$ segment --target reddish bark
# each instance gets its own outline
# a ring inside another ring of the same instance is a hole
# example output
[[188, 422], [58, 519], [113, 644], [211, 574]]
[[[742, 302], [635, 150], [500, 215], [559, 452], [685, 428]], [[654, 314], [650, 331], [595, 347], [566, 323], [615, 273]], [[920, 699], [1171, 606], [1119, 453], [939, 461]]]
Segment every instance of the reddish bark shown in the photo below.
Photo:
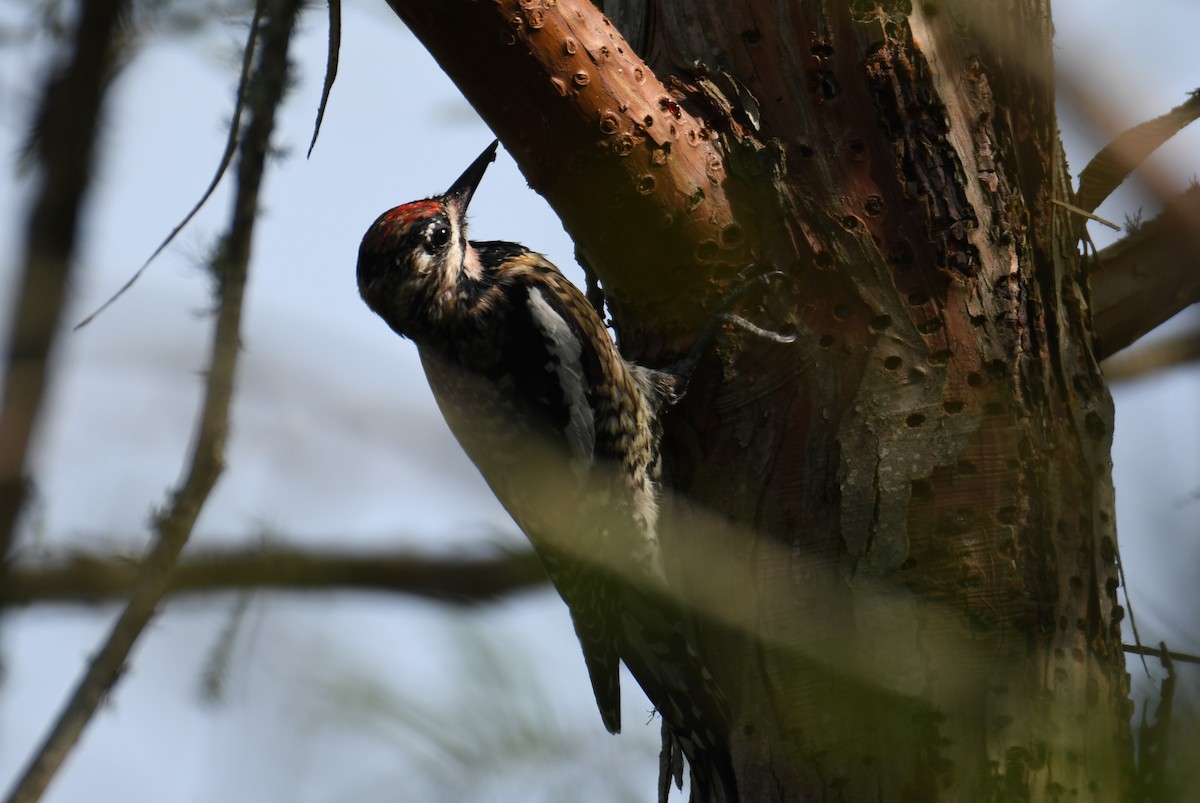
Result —
[[580, 0], [429, 3], [389, 0], [517, 159], [534, 189], [546, 196], [609, 293], [626, 354], [651, 361], [682, 346], [727, 277], [751, 262], [787, 275], [772, 291], [748, 297], [741, 310], [756, 325], [797, 335], [788, 345], [733, 327], [701, 369], [665, 436], [680, 501], [664, 548], [681, 594], [720, 616], [691, 622], [695, 643], [732, 699], [731, 754], [744, 800], [1041, 800], [1071, 794], [1099, 801], [1125, 799], [1131, 772], [1126, 679], [1120, 649], [1110, 457], [1112, 407], [1093, 352], [1087, 280], [1078, 258], [1079, 223], [1050, 201], [1070, 194], [1054, 117], [1048, 0], [934, 4], [748, 0], [663, 0], [606, 4], [625, 30], [637, 31], [644, 62], [590, 3]]

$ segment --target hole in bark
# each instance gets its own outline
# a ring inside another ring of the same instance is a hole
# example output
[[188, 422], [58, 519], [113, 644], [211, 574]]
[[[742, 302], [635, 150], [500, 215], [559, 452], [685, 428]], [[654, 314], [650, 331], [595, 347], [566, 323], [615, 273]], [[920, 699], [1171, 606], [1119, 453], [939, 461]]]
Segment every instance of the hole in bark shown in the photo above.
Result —
[[799, 156], [806, 159], [814, 156], [814, 149], [809, 145], [805, 143], [798, 143], [796, 146], [796, 151]]
[[887, 315], [880, 315], [872, 318], [869, 325], [873, 330], [882, 331], [886, 329], [891, 325], [892, 321], [891, 317]]
[[998, 359], [994, 359], [988, 363], [987, 369], [992, 378], [997, 379], [1002, 379], [1008, 374], [1008, 366], [1005, 361]]
[[715, 258], [719, 250], [716, 242], [711, 240], [705, 240], [698, 244], [695, 250], [695, 258], [700, 262], [709, 262]]
[[834, 307], [833, 313], [836, 318], [840, 320], [845, 320], [852, 314], [849, 306], [845, 304], [839, 304]]
[[821, 269], [828, 269], [833, 267], [833, 256], [827, 251], [823, 250], [817, 252], [814, 257], [814, 264]]
[[874, 217], [880, 215], [884, 209], [884, 204], [882, 198], [877, 195], [871, 195], [866, 198], [863, 203], [864, 212], [870, 217]]
[[947, 413], [953, 415], [961, 413], [965, 407], [965, 403], [958, 400], [951, 400], [943, 402], [943, 410]]
[[906, 427], [915, 428], [921, 426], [925, 421], [925, 416], [919, 413], [915, 413], [908, 416], [905, 420]]
[[984, 380], [981, 374], [974, 372], [970, 372], [967, 377], [967, 383], [972, 387], [978, 388], [984, 384]]
[[[860, 161], [865, 158], [867, 151], [865, 141], [859, 138], [853, 138], [847, 144], [847, 150], [851, 159], [855, 161]], [[878, 196], [872, 196], [879, 200], [880, 206], [882, 206], [882, 199], [879, 199]]]
[[926, 373], [925, 369], [919, 366], [914, 366], [908, 370], [908, 381], [913, 384], [918, 383], [925, 379]]
[[831, 71], [825, 70], [820, 70], [815, 73], [816, 93], [819, 98], [826, 101], [835, 99], [840, 94], [840, 88], [835, 75]]
[[836, 340], [832, 335], [826, 334], [820, 337], [818, 342], [820, 347], [824, 348], [828, 348], [832, 346]]
[[1113, 597], [1115, 598], [1119, 583], [1118, 579], [1114, 577], [1109, 577], [1106, 581], [1105, 586], [1106, 592], [1109, 597]]
[[913, 293], [908, 296], [907, 299], [908, 304], [912, 306], [920, 306], [929, 302], [930, 298], [928, 295], [917, 293]]
[[987, 320], [985, 315], [971, 315], [970, 320], [971, 324], [976, 327], [981, 327], [985, 324]]
[[1085, 417], [1085, 428], [1088, 436], [1095, 440], [1100, 440], [1104, 438], [1107, 430], [1103, 418], [1094, 411], [1090, 411]]
[[1103, 562], [1107, 564], [1113, 563], [1115, 559], [1115, 545], [1110, 537], [1104, 536], [1100, 542], [1100, 556]]
[[1081, 578], [1077, 576], [1072, 576], [1069, 580], [1070, 590], [1077, 595], [1083, 592], [1083, 582]]
[[895, 370], [901, 367], [903, 361], [900, 357], [892, 355], [886, 358], [883, 363], [884, 367], [889, 370]]
[[861, 221], [856, 217], [852, 215], [846, 215], [841, 220], [842, 226], [848, 230], [856, 230], [861, 225]]
[[742, 228], [737, 224], [729, 224], [720, 231], [720, 240], [722, 245], [727, 248], [736, 246], [743, 241], [744, 235]]

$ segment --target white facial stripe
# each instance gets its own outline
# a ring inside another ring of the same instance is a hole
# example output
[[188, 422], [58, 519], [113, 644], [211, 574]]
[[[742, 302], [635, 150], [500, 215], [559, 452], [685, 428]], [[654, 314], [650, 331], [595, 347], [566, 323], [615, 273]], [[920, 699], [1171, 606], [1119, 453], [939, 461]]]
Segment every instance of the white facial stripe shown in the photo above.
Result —
[[587, 384], [581, 360], [582, 350], [581, 342], [566, 322], [550, 305], [541, 291], [535, 287], [530, 289], [528, 303], [534, 322], [541, 332], [551, 353], [557, 359], [554, 367], [569, 413], [567, 432], [568, 445], [573, 461], [581, 463], [578, 469], [585, 470], [593, 461], [595, 442], [595, 425], [593, 413], [587, 397]]

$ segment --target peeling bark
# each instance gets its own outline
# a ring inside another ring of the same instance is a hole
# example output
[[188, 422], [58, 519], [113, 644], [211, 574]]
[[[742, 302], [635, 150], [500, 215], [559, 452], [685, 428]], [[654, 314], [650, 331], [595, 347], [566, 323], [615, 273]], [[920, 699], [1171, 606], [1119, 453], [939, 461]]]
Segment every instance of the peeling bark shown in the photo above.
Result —
[[728, 277], [748, 263], [773, 268], [787, 280], [745, 299], [739, 311], [757, 327], [796, 334], [791, 344], [728, 327], [665, 430], [672, 482], [680, 496], [665, 535], [665, 559], [681, 597], [708, 602], [689, 631], [733, 705], [730, 754], [743, 800], [1125, 800], [1132, 775], [1127, 680], [1121, 655], [1110, 456], [1113, 409], [1093, 352], [1087, 276], [1078, 256], [1079, 223], [1050, 200], [1071, 195], [1054, 116], [1048, 0], [937, 4], [748, 0], [631, 0], [603, 4], [637, 44], [637, 51], [583, 0], [425, 3], [389, 0], [515, 156], [531, 185], [548, 199], [609, 293], [624, 351], [646, 361], [680, 349]]

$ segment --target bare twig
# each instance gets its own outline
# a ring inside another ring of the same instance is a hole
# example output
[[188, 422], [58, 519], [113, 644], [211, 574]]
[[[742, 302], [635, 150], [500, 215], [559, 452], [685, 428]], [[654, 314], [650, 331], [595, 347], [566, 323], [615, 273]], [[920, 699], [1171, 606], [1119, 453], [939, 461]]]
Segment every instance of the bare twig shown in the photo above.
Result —
[[[469, 557], [440, 557], [403, 552], [379, 553], [299, 550], [292, 548], [267, 546], [244, 550], [211, 551], [194, 555], [179, 563], [163, 593], [172, 596], [254, 590], [294, 590], [313, 591], [354, 589], [406, 594], [460, 604], [476, 604], [547, 582], [545, 573], [535, 556], [527, 550]], [[66, 561], [45, 566], [14, 569], [7, 583], [0, 590], [0, 607], [49, 602], [95, 604], [123, 597], [133, 588], [137, 573], [137, 565], [120, 558], [76, 554]]]
[[248, 99], [251, 117], [241, 143], [237, 172], [238, 184], [230, 227], [214, 261], [219, 298], [212, 353], [199, 427], [185, 481], [154, 521], [158, 537], [137, 572], [130, 599], [66, 705], [9, 796], [9, 803], [31, 803], [39, 799], [96, 711], [101, 700], [113, 688], [133, 646], [165, 592], [173, 570], [207, 496], [222, 471], [229, 410], [238, 351], [242, 301], [260, 187], [276, 111], [286, 89], [287, 51], [301, 0], [269, 0], [260, 34], [262, 47]]
[[95, 310], [74, 326], [75, 332], [88, 325], [114, 303], [137, 282], [155, 260], [187, 225], [207, 202], [214, 192], [225, 174], [237, 150], [241, 128], [241, 117], [245, 108], [258, 31], [264, 8], [264, 0], [257, 0], [247, 42], [243, 52], [243, 59], [236, 98], [228, 132], [224, 151], [210, 183], [196, 203], [184, 217], [169, 233], [139, 268], [117, 291]]
[[1110, 221], [1078, 206], [1051, 197], [1050, 202], [1065, 209], [1086, 218], [1098, 222], [1116, 231], [1120, 231], [1121, 227], [1117, 224]]
[[1167, 660], [1200, 665], [1200, 655], [1176, 652], [1167, 650], [1164, 644], [1157, 648], [1135, 645], [1121, 645], [1126, 653], [1152, 657], [1164, 657], [1164, 667], [1168, 664]]
[[319, 133], [333, 85], [337, 74], [341, 37], [341, 5], [340, 0], [328, 0], [329, 18], [329, 38], [326, 68], [322, 92], [312, 137], [306, 158], [311, 158]]
[[36, 155], [41, 179], [27, 226], [24, 263], [14, 288], [12, 315], [2, 378], [3, 395], [0, 410], [0, 572], [6, 559], [25, 495], [24, 472], [28, 448], [48, 379], [48, 368], [75, 249], [78, 224], [92, 170], [93, 151], [105, 92], [118, 64], [117, 35], [128, 7], [127, 0], [82, 1], [73, 52], [62, 68], [50, 77], [39, 109], [31, 150]]

